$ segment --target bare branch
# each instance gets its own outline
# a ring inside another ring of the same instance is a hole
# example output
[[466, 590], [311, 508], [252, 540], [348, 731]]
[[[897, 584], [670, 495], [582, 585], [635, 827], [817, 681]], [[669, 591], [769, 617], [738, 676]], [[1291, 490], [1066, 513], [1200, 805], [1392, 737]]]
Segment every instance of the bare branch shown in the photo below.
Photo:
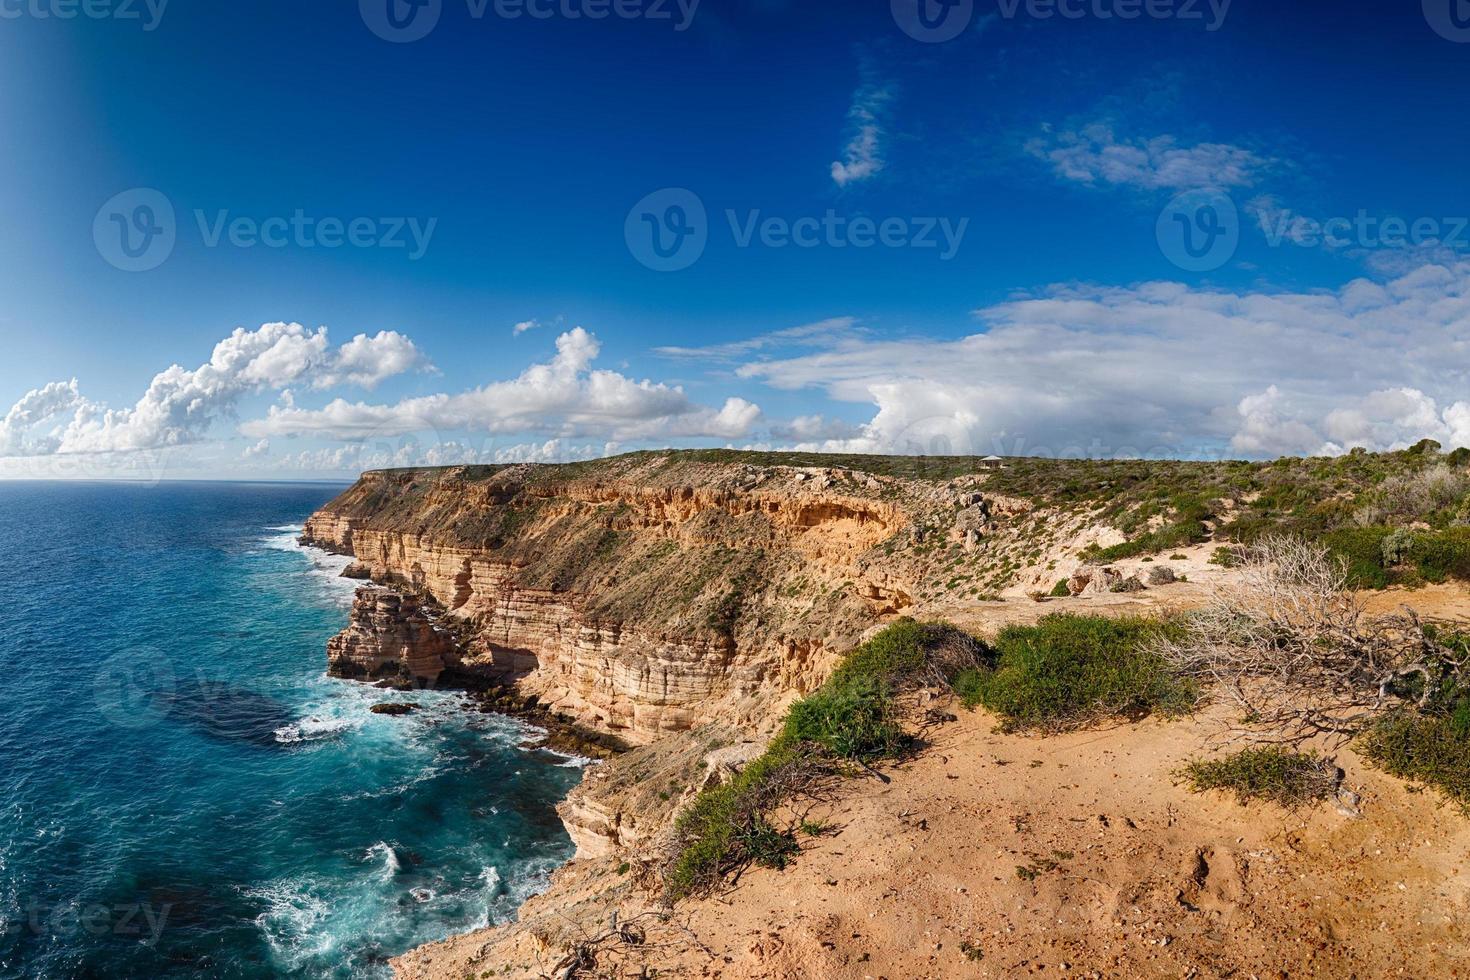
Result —
[[1421, 708], [1432, 702], [1446, 677], [1461, 677], [1465, 659], [1436, 640], [1412, 612], [1377, 620], [1367, 617], [1357, 596], [1347, 588], [1346, 567], [1318, 544], [1277, 536], [1242, 550], [1238, 575], [1217, 588], [1209, 604], [1186, 618], [1182, 634], [1161, 638], [1156, 649], [1176, 670], [1212, 684], [1241, 707], [1247, 727], [1297, 741], [1321, 734], [1351, 737], [1394, 699], [1410, 698]]

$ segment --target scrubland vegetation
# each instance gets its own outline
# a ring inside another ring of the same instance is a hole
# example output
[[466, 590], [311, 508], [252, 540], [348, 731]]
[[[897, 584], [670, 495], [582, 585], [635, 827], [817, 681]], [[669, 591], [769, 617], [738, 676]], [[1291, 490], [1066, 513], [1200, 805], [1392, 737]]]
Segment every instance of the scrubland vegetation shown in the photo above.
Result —
[[1410, 711], [1398, 711], [1376, 722], [1359, 741], [1358, 748], [1367, 758], [1384, 771], [1396, 776], [1434, 787], [1470, 814], [1470, 737], [1463, 715], [1426, 714]]
[[820, 797], [824, 781], [903, 755], [912, 745], [899, 696], [920, 687], [948, 689], [966, 706], [988, 709], [1004, 730], [1050, 733], [1111, 720], [1186, 713], [1209, 695], [1235, 703], [1235, 729], [1265, 742], [1221, 758], [1191, 762], [1177, 774], [1195, 791], [1225, 790], [1243, 803], [1260, 799], [1293, 808], [1331, 798], [1341, 778], [1333, 760], [1291, 747], [1310, 738], [1352, 741], [1366, 758], [1389, 773], [1434, 786], [1470, 810], [1470, 638], [1422, 624], [1409, 615], [1376, 620], [1365, 615], [1351, 589], [1349, 566], [1325, 548], [1299, 539], [1271, 537], [1236, 551], [1239, 573], [1212, 605], [1168, 621], [1060, 614], [1047, 616], [1034, 625], [1006, 627], [988, 644], [947, 626], [902, 619], [853, 652], [818, 691], [792, 706], [770, 748], [725, 785], [704, 790], [680, 819], [663, 880], [671, 899], [713, 889], [752, 864], [782, 867], [799, 850], [798, 833], [805, 819], [800, 804]]
[[1194, 684], [1175, 676], [1150, 646], [1175, 627], [1150, 619], [1053, 614], [1033, 626], [1011, 626], [1002, 630], [980, 665], [959, 675], [954, 688], [966, 706], [982, 705], [1001, 718], [1006, 729], [1063, 730], [1118, 716], [1136, 717], [1155, 711], [1173, 715], [1191, 710], [1197, 698]]
[[904, 619], [895, 623], [850, 654], [821, 688], [790, 708], [782, 728], [765, 752], [726, 784], [704, 790], [678, 820], [672, 852], [665, 873], [666, 891], [673, 898], [710, 890], [752, 864], [780, 867], [799, 849], [796, 833], [803, 823], [802, 817], [781, 810], [820, 791], [823, 781], [848, 770], [902, 754], [910, 738], [898, 722], [897, 696], [920, 685], [945, 685], [978, 663], [984, 649], [974, 639], [951, 627]]
[[1194, 792], [1221, 790], [1231, 792], [1241, 804], [1262, 800], [1291, 808], [1328, 799], [1336, 792], [1340, 777], [1336, 765], [1312, 753], [1295, 752], [1278, 745], [1245, 749], [1219, 759], [1192, 761], [1179, 772]]

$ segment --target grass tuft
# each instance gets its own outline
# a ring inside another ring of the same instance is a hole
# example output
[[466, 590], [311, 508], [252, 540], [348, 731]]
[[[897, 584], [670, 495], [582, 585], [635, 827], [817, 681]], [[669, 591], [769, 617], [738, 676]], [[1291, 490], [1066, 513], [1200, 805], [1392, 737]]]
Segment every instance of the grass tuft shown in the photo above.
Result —
[[1314, 754], [1300, 753], [1273, 746], [1246, 749], [1219, 759], [1190, 761], [1177, 774], [1185, 779], [1194, 793], [1220, 789], [1231, 792], [1242, 805], [1259, 800], [1269, 801], [1290, 809], [1329, 798], [1335, 793], [1340, 780], [1339, 771], [1333, 763]]
[[1462, 705], [1451, 714], [1439, 716], [1423, 715], [1406, 711], [1392, 714], [1380, 720], [1359, 739], [1355, 748], [1380, 769], [1393, 775], [1433, 786], [1470, 814], [1470, 719]]
[[1144, 715], [1155, 711], [1172, 715], [1190, 712], [1198, 701], [1194, 685], [1173, 675], [1158, 656], [1148, 650], [1149, 641], [1171, 626], [1149, 619], [1054, 614], [1042, 618], [1035, 626], [1007, 626], [997, 637], [991, 664], [964, 672], [955, 680], [954, 688], [967, 706], [981, 705], [1003, 717], [1007, 728], [1057, 730], [1077, 727], [1109, 717]]

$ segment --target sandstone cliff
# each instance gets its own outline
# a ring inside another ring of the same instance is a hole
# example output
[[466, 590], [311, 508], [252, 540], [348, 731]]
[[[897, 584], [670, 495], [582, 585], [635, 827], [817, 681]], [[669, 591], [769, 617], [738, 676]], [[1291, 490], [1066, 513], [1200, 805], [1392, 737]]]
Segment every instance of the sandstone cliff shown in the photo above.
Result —
[[[354, 556], [375, 581], [396, 591], [363, 591], [350, 626], [331, 646], [332, 668], [343, 675], [377, 676], [399, 669], [424, 684], [448, 669], [514, 683], [555, 711], [637, 742], [718, 719], [755, 725], [769, 701], [816, 686], [832, 661], [868, 627], [912, 605], [918, 567], [891, 544], [933, 500], [911, 500], [900, 483], [848, 472], [714, 465], [668, 465], [668, 457], [644, 455], [569, 467], [518, 466], [372, 472], [310, 519], [304, 537], [308, 542]], [[441, 623], [426, 621], [416, 598], [397, 598], [423, 596]]]
[[[1197, 722], [1091, 731], [1060, 742], [997, 733], [986, 716], [915, 710], [931, 747], [879, 782], [844, 782], [811, 816], [819, 829], [794, 871], [751, 870], [735, 900], [720, 896], [684, 904], [672, 918], [656, 896], [671, 821], [693, 796], [758, 753], [786, 701], [815, 687], [862, 635], [898, 613], [942, 619], [981, 634], [1057, 611], [1153, 614], [1196, 606], [1229, 571], [1213, 558], [1219, 544], [1272, 528], [1294, 530], [1309, 504], [1334, 521], [1352, 514], [1364, 467], [1413, 464], [1412, 458], [1278, 464], [942, 460], [710, 452], [643, 454], [563, 467], [476, 467], [372, 473], [310, 520], [308, 539], [356, 558], [355, 571], [374, 579], [331, 651], [335, 671], [432, 680], [434, 667], [505, 681], [584, 724], [619, 733], [636, 747], [595, 768], [558, 808], [578, 854], [513, 923], [424, 947], [394, 960], [396, 975], [424, 980], [480, 975], [540, 977], [583, 961], [565, 957], [616, 922], [633, 922], [638, 940], [598, 949], [607, 976], [961, 976], [983, 959], [1001, 975], [1093, 964], [1097, 975], [1195, 975], [1261, 972], [1356, 914], [1344, 905], [1317, 919], [1323, 894], [1353, 894], [1371, 874], [1377, 912], [1347, 928], [1348, 942], [1315, 941], [1303, 966], [1321, 954], [1329, 975], [1366, 974], [1401, 961], [1437, 975], [1447, 964], [1439, 951], [1464, 945], [1454, 915], [1414, 926], [1411, 957], [1377, 917], [1401, 920], [1459, 879], [1452, 862], [1414, 879], [1406, 853], [1385, 864], [1376, 819], [1318, 815], [1319, 856], [1300, 860], [1295, 815], [1251, 816], [1183, 791], [1162, 776], [1204, 746]], [[1405, 825], [1428, 826], [1433, 803], [1380, 786]]]
[[[779, 702], [817, 687], [830, 667], [866, 631], [897, 614], [953, 616], [955, 604], [970, 608], [1048, 590], [1082, 566], [1078, 547], [1114, 535], [1084, 508], [1056, 508], [988, 489], [997, 472], [872, 472], [855, 465], [803, 466], [741, 461], [778, 458], [734, 453], [729, 461], [695, 453], [637, 453], [617, 458], [558, 466], [458, 467], [370, 472], [307, 521], [305, 541], [356, 558], [351, 573], [412, 598], [402, 605], [382, 592], [361, 597], [350, 627], [332, 645], [332, 669], [345, 676], [381, 677], [388, 673], [424, 685], [444, 672], [513, 684], [554, 713], [637, 744], [717, 720], [755, 730], [779, 716]], [[1149, 571], [1141, 566], [1118, 572], [1120, 581]]]
[[328, 642], [328, 668], [331, 675], [348, 678], [377, 679], [396, 676], [420, 686], [432, 686], [443, 672], [457, 663], [457, 649], [454, 639], [442, 628], [430, 621], [417, 597], [365, 586], [357, 591], [349, 626]]

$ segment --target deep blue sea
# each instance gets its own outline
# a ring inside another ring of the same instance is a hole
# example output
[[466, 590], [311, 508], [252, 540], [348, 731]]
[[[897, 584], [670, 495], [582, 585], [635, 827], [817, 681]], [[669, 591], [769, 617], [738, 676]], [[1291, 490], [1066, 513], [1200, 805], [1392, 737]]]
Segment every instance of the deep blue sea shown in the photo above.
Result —
[[[386, 956], [507, 917], [573, 850], [552, 808], [580, 778], [579, 762], [525, 746], [532, 730], [513, 720], [473, 712], [452, 692], [392, 693], [324, 676], [324, 643], [346, 623], [353, 583], [336, 577], [346, 561], [295, 544], [302, 520], [342, 488], [303, 485], [0, 483], [0, 971], [0, 977], [387, 977]], [[373, 714], [372, 703], [412, 699], [420, 710], [401, 718]]]

